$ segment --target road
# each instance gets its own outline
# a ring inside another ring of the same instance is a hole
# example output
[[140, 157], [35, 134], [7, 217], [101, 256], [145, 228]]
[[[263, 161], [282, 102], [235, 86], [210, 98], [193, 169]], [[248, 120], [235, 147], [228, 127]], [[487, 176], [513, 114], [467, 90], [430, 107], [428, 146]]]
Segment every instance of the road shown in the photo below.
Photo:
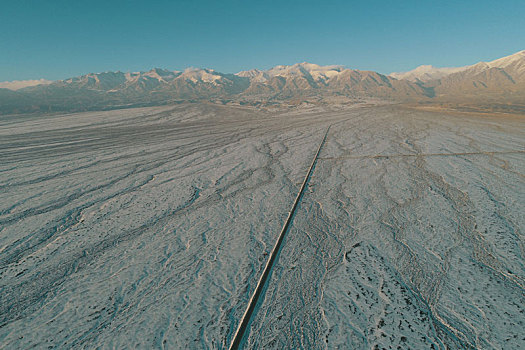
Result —
[[187, 104], [176, 106], [50, 116], [1, 117], [0, 127], [0, 345], [9, 349], [53, 347], [66, 348], [228, 348], [326, 129], [333, 125], [287, 234], [260, 305], [251, 322], [244, 348], [507, 348], [521, 348], [525, 342], [521, 333], [525, 319], [524, 217], [525, 199], [525, 119], [518, 117], [462, 116], [407, 110], [390, 105], [347, 108], [261, 111], [207, 104]]

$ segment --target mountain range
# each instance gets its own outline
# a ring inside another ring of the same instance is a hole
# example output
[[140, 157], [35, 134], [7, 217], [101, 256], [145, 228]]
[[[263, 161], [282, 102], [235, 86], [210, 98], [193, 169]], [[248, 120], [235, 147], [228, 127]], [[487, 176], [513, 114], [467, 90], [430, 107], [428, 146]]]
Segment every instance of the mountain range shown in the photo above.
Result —
[[431, 66], [421, 66], [411, 71], [403, 73], [393, 73], [389, 75], [397, 79], [408, 80], [421, 86], [432, 92], [432, 98], [433, 102], [468, 103], [484, 103], [507, 104], [519, 106], [525, 106], [525, 49], [512, 55], [489, 62], [480, 62], [476, 64], [463, 67], [451, 68], [435, 68]]
[[386, 75], [371, 71], [363, 71], [337, 66], [321, 66], [305, 62], [287, 66], [281, 65], [264, 71], [255, 69], [232, 74], [221, 73], [211, 69], [190, 68], [183, 71], [173, 71], [157, 68], [144, 72], [125, 73], [117, 72], [92, 73], [81, 76], [13, 90], [0, 87], [0, 113], [5, 114], [37, 112], [72, 111], [107, 109], [166, 104], [175, 102], [217, 99], [245, 103], [277, 103], [284, 101], [337, 96], [352, 98], [378, 98], [396, 101], [427, 104], [431, 103], [467, 105], [505, 105], [518, 111], [525, 110], [525, 50], [491, 62], [481, 62], [470, 66], [454, 68], [435, 68], [431, 66], [421, 66], [409, 72]]

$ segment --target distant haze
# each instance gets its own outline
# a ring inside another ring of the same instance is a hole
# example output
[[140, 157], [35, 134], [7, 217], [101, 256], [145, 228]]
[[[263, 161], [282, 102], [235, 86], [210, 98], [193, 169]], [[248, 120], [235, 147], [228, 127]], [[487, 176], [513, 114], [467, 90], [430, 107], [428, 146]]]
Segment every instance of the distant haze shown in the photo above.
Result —
[[38, 79], [40, 80], [32, 80], [14, 81], [10, 81], [0, 82], [0, 88], [4, 88], [12, 90], [18, 90], [22, 88], [39, 85], [44, 84], [48, 84], [52, 83], [52, 81], [43, 79]]

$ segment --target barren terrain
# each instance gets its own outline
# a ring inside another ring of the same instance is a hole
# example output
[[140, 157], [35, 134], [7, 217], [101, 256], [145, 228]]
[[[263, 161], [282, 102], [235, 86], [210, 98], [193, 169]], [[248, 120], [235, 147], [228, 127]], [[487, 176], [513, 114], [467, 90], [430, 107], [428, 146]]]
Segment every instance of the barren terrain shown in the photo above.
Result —
[[228, 347], [305, 176], [327, 128], [331, 127], [245, 338], [245, 348], [457, 349], [470, 348], [519, 349], [525, 347], [525, 216], [525, 117], [515, 116], [442, 113], [398, 108], [394, 105], [369, 105], [329, 109], [325, 107], [267, 111], [238, 107], [188, 103], [174, 106], [43, 116], [0, 116], [0, 349], [53, 348], [224, 348]]

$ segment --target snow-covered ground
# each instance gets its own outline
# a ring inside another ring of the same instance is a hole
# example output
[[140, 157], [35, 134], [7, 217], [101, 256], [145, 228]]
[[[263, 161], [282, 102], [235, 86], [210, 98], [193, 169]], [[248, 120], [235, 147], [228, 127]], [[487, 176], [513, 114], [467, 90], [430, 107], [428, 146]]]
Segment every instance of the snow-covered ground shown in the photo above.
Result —
[[206, 104], [186, 104], [175, 106], [49, 116], [1, 117], [0, 126], [0, 348], [227, 348], [327, 126], [332, 125], [309, 185], [298, 208], [263, 299], [253, 319], [246, 340], [246, 348], [350, 348], [354, 349], [483, 348], [519, 349], [525, 347], [525, 252], [523, 231], [525, 227], [525, 119], [517, 117], [459, 116], [406, 110], [388, 104], [334, 111], [303, 110], [299, 113], [268, 112]]

